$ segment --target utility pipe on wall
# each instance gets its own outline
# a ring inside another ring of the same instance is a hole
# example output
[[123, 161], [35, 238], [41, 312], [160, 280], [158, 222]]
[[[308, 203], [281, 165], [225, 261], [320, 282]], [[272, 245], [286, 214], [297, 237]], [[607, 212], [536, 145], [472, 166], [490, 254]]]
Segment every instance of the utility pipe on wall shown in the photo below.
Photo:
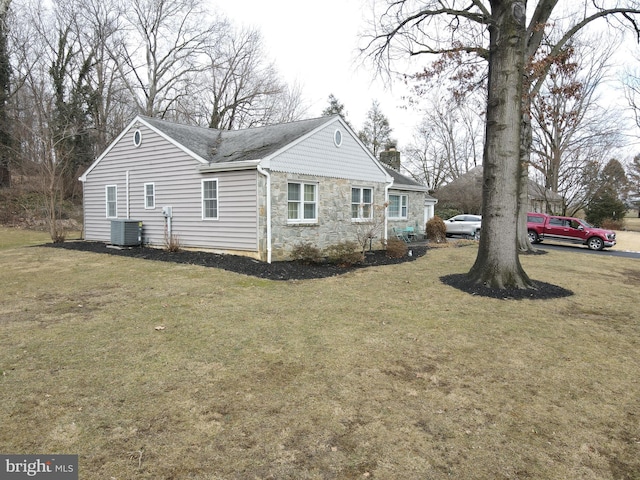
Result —
[[126, 172], [125, 186], [126, 204], [126, 219], [130, 219], [130, 200], [129, 198], [130, 194], [129, 190], [130, 186], [130, 172], [128, 169]]
[[272, 260], [272, 253], [271, 230], [271, 178], [270, 174], [259, 165], [257, 165], [257, 171], [261, 174], [265, 176], [266, 180], [266, 225], [267, 233], [266, 231], [267, 249], [267, 263], [271, 264]]

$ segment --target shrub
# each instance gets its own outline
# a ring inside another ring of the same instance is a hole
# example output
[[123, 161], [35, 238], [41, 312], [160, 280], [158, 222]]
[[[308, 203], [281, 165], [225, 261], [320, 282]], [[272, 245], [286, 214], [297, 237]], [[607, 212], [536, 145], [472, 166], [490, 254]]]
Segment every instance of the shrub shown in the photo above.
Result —
[[305, 264], [311, 264], [320, 263], [323, 261], [323, 257], [321, 251], [315, 246], [310, 243], [304, 243], [295, 246], [292, 250], [291, 255], [292, 259], [301, 262]]
[[465, 213], [459, 209], [444, 205], [436, 208], [435, 215], [443, 219], [448, 219], [454, 216]]
[[181, 244], [179, 238], [179, 237], [172, 233], [171, 235], [165, 235], [165, 250], [168, 252], [174, 252], [172, 253], [179, 252], [181, 249]]
[[346, 267], [362, 263], [364, 260], [364, 256], [360, 250], [359, 252], [359, 247], [357, 243], [352, 241], [344, 241], [330, 246], [325, 249], [325, 254], [330, 262]]
[[442, 218], [436, 215], [427, 221], [425, 233], [428, 240], [435, 243], [446, 243], [446, 227]]
[[624, 219], [616, 219], [616, 220], [608, 218], [605, 218], [601, 223], [601, 227], [605, 229], [612, 230], [624, 230], [625, 226], [625, 224]]
[[391, 258], [400, 258], [404, 257], [407, 253], [408, 247], [405, 242], [399, 239], [395, 238], [390, 238], [387, 242], [386, 251], [386, 255]]

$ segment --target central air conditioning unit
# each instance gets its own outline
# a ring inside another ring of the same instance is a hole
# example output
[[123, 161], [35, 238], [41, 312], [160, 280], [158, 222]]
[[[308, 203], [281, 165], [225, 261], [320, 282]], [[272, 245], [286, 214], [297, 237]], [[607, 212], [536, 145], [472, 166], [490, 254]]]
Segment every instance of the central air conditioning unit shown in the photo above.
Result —
[[142, 244], [142, 223], [141, 221], [126, 219], [117, 219], [111, 221], [111, 244], [117, 246], [138, 246]]

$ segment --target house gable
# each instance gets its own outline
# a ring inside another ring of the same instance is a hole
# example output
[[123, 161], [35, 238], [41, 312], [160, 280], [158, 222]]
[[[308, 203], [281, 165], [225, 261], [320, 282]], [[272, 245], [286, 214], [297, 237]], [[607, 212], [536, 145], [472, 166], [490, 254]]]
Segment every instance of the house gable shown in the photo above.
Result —
[[[335, 117], [331, 121], [293, 142], [261, 163], [272, 171], [277, 172], [332, 178], [336, 178], [364, 182], [390, 183], [391, 179], [379, 162], [372, 156], [343, 121]], [[338, 145], [335, 140], [336, 131], [340, 132], [341, 141]]]

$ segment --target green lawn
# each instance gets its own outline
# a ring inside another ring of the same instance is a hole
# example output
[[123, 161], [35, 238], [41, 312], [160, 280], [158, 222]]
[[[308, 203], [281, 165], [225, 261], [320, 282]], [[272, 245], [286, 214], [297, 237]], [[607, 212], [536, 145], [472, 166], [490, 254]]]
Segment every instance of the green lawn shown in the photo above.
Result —
[[[441, 284], [439, 276], [468, 271], [478, 251], [475, 246], [430, 250], [425, 257], [406, 264], [365, 269], [332, 278], [308, 281], [272, 282], [213, 269], [46, 248], [19, 247], [14, 233], [0, 228], [0, 283], [4, 292], [0, 299], [0, 452], [11, 453], [67, 453], [80, 455], [80, 479], [448, 479], [640, 479], [640, 317], [637, 304], [640, 291], [640, 262], [566, 251], [521, 259], [530, 277], [574, 290], [575, 296], [549, 301], [507, 301], [474, 297]], [[27, 233], [22, 244], [34, 243]]]

